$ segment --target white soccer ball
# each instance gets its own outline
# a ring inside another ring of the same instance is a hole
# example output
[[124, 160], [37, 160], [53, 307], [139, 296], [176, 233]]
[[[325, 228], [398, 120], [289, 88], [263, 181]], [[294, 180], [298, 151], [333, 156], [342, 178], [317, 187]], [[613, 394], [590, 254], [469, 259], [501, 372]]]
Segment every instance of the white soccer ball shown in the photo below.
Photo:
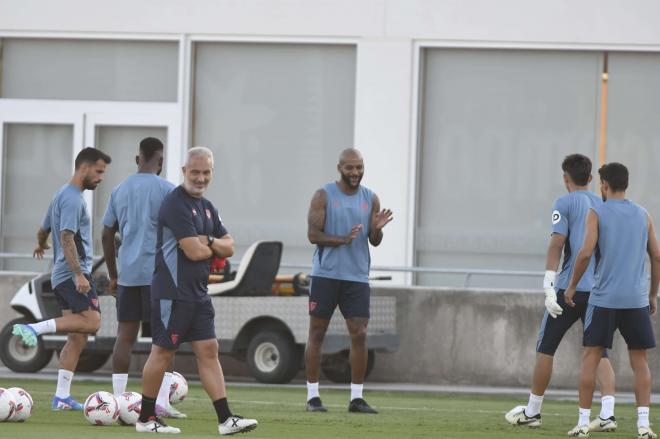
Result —
[[13, 387], [7, 390], [13, 394], [15, 399], [16, 403], [15, 411], [13, 415], [9, 420], [15, 422], [23, 422], [27, 420], [31, 415], [33, 410], [33, 401], [29, 393], [23, 389], [18, 387]]
[[16, 400], [13, 394], [9, 390], [4, 388], [0, 388], [0, 422], [9, 420], [14, 414], [16, 409]]
[[93, 425], [110, 425], [116, 422], [119, 416], [119, 405], [116, 399], [111, 393], [103, 391], [98, 391], [98, 392], [91, 394], [86, 400], [84, 404], [84, 417]]
[[180, 373], [176, 372], [172, 372], [172, 378], [170, 388], [169, 398], [172, 405], [177, 404], [185, 399], [185, 398], [188, 393], [188, 385], [186, 380]]
[[119, 418], [120, 422], [126, 425], [135, 425], [140, 415], [142, 398], [141, 394], [134, 392], [125, 392], [116, 398], [119, 404]]

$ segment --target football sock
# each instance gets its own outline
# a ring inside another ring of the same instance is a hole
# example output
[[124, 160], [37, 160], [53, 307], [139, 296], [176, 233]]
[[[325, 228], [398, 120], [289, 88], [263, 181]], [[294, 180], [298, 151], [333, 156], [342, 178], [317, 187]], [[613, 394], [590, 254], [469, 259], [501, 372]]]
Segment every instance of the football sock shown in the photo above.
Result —
[[225, 422], [228, 418], [232, 416], [232, 414], [229, 408], [227, 399], [226, 397], [217, 400], [212, 403], [214, 407], [218, 418], [218, 422], [221, 424]]
[[125, 392], [126, 387], [128, 379], [128, 374], [112, 374], [113, 393], [115, 396], [119, 396]]
[[311, 399], [316, 397], [320, 397], [319, 392], [319, 384], [318, 382], [314, 383], [307, 382], [307, 401], [311, 400]]
[[155, 409], [156, 399], [148, 397], [142, 394], [141, 410], [139, 418], [139, 422], [143, 423], [148, 422], [150, 417], [155, 417]]
[[532, 417], [540, 413], [543, 400], [544, 396], [543, 395], [539, 396], [532, 393], [530, 393], [529, 397], [528, 404], [525, 409], [525, 416]]
[[614, 415], [615, 396], [610, 395], [606, 395], [601, 398], [601, 409], [599, 417], [602, 419], [608, 419]]
[[55, 319], [45, 320], [37, 323], [27, 324], [38, 334], [36, 335], [55, 333], [56, 331], [56, 326]]
[[578, 426], [590, 425], [590, 419], [591, 409], [589, 409], [579, 408], [579, 415]]
[[350, 387], [351, 389], [351, 394], [350, 401], [352, 401], [355, 399], [359, 398], [363, 398], [363, 384], [357, 384], [351, 383]]
[[161, 407], [166, 408], [170, 407], [169, 396], [170, 389], [172, 378], [172, 374], [169, 372], [165, 372], [157, 398], [156, 404], [160, 405]]
[[58, 373], [58, 377], [56, 391], [56, 396], [63, 399], [68, 398], [70, 395], [71, 382], [74, 374], [74, 372], [63, 369], [59, 369]]
[[649, 418], [649, 407], [637, 407], [638, 420], [637, 421], [637, 427], [639, 428], [643, 427], [648, 428], [650, 427]]

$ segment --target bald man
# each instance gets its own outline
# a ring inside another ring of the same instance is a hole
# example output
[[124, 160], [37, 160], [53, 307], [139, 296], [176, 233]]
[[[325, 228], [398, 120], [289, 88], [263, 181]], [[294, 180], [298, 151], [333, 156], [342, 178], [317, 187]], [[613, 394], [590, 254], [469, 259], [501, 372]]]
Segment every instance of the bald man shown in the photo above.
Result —
[[362, 156], [358, 150], [350, 148], [341, 152], [337, 169], [340, 175], [338, 180], [325, 185], [314, 193], [308, 215], [308, 240], [317, 246], [313, 258], [312, 280], [310, 286], [309, 309], [310, 320], [308, 341], [305, 355], [307, 379], [307, 412], [327, 412], [320, 398], [318, 385], [322, 343], [334, 310], [338, 305], [344, 317], [351, 340], [350, 358], [351, 372], [351, 394], [348, 412], [376, 414], [376, 410], [369, 406], [362, 396], [368, 356], [366, 336], [370, 312], [370, 290], [368, 279], [370, 264], [369, 245], [378, 246], [383, 238], [382, 230], [393, 218], [390, 209], [380, 209], [380, 201], [375, 193], [360, 184], [364, 173], [364, 164]]

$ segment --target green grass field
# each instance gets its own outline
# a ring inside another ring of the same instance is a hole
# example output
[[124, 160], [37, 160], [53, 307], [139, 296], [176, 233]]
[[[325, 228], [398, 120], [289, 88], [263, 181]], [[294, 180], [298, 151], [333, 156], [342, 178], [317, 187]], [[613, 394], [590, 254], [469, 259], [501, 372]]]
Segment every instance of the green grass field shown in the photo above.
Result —
[[[235, 413], [258, 419], [259, 428], [242, 438], [350, 438], [362, 439], [383, 438], [506, 438], [563, 437], [576, 422], [577, 402], [544, 401], [543, 427], [535, 430], [511, 427], [503, 420], [503, 414], [523, 400], [509, 397], [482, 397], [391, 392], [373, 392], [365, 394], [369, 402], [382, 412], [378, 415], [347, 414], [348, 391], [321, 390], [324, 402], [330, 410], [327, 414], [305, 413], [304, 408], [305, 390], [300, 389], [230, 387], [228, 391], [231, 407]], [[31, 392], [35, 405], [33, 416], [25, 423], [0, 423], [0, 438], [23, 439], [119, 438], [137, 437], [133, 427], [114, 426], [100, 427], [89, 425], [80, 412], [50, 412], [50, 402], [55, 386], [54, 382], [38, 380], [33, 381], [0, 379], [0, 387], [20, 386]], [[169, 422], [182, 429], [182, 437], [209, 438], [218, 437], [216, 417], [209, 400], [200, 385], [191, 385], [188, 398], [177, 407], [189, 415], [189, 419]], [[636, 438], [635, 409], [631, 404], [620, 404], [615, 408], [620, 430], [615, 433], [602, 434], [605, 439]], [[74, 382], [72, 395], [81, 401], [96, 390], [112, 391], [110, 382]], [[139, 382], [130, 381], [129, 390], [139, 391]], [[660, 412], [651, 411], [652, 423], [660, 418]], [[600, 407], [594, 406], [595, 414]]]

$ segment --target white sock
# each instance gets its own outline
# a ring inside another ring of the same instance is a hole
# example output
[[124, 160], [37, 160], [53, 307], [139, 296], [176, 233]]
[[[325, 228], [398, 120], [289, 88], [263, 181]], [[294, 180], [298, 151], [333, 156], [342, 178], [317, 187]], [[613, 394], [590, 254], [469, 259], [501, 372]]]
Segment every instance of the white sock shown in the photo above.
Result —
[[31, 324], [27, 324], [39, 335], [44, 334], [56, 333], [56, 326], [55, 319], [50, 319], [43, 321]]
[[649, 407], [637, 407], [638, 420], [637, 421], [637, 427], [640, 428], [642, 427], [649, 428], [650, 424], [649, 423]]
[[70, 392], [71, 384], [73, 378], [74, 372], [63, 369], [59, 369], [58, 374], [57, 386], [56, 391], [56, 396], [63, 399], [70, 396]]
[[604, 420], [614, 416], [614, 412], [615, 398], [613, 395], [606, 395], [601, 398], [601, 409], [599, 417]]
[[157, 398], [156, 404], [157, 404], [165, 408], [170, 408], [169, 396], [172, 374], [169, 372], [165, 372], [163, 379]]
[[314, 383], [307, 382], [307, 401], [311, 400], [311, 399], [316, 397], [320, 397], [319, 392], [319, 384], [318, 382]]
[[582, 426], [589, 425], [590, 423], [590, 419], [591, 409], [587, 409], [579, 408], [579, 415], [578, 426]]
[[351, 383], [350, 387], [351, 389], [351, 395], [350, 399], [351, 401], [358, 398], [363, 398], [363, 384], [357, 384]]
[[115, 396], [119, 396], [125, 392], [127, 384], [128, 378], [128, 374], [112, 374], [113, 393]]
[[543, 395], [539, 396], [534, 394], [530, 392], [528, 404], [525, 410], [525, 415], [529, 417], [533, 417], [541, 412], [541, 408], [544, 396]]

